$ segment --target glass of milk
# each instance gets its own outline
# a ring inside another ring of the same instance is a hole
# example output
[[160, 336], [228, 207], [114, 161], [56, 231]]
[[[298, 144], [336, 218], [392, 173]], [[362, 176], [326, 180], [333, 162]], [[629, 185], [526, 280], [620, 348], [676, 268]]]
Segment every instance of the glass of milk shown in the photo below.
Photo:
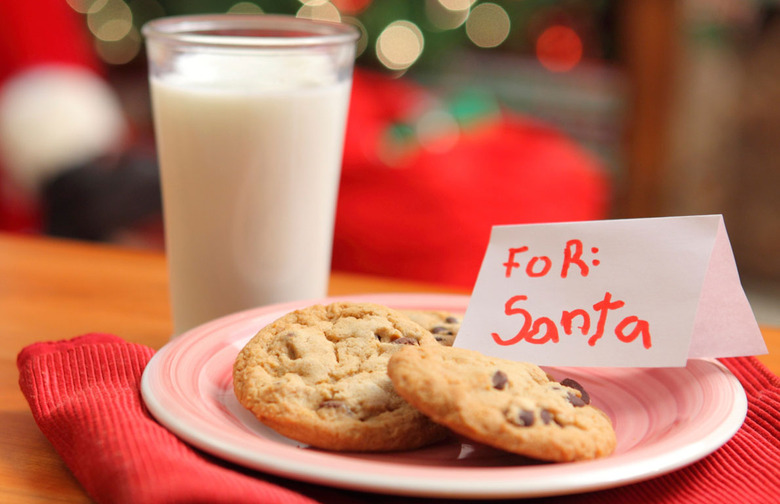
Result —
[[327, 293], [335, 209], [354, 59], [358, 31], [348, 25], [269, 15], [210, 15], [161, 18], [144, 25], [149, 65], [153, 115], [163, 195], [165, 234], [175, 335], [219, 316], [271, 303], [324, 297]]

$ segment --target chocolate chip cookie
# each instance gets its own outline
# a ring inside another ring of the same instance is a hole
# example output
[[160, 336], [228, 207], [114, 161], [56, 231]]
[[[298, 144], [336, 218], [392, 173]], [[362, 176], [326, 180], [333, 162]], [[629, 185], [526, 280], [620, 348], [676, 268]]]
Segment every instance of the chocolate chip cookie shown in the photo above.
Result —
[[447, 432], [410, 405], [396, 393], [387, 373], [389, 357], [404, 347], [441, 346], [428, 331], [394, 310], [375, 304], [338, 302], [326, 306], [315, 305], [287, 314], [259, 331], [238, 354], [233, 368], [234, 390], [239, 402], [265, 424], [283, 435], [311, 446], [338, 451], [387, 451], [413, 449], [442, 439]]
[[411, 404], [435, 421], [472, 440], [511, 452], [546, 461], [576, 461], [606, 456], [614, 450], [616, 437], [609, 418], [601, 411], [591, 405], [588, 393], [573, 380], [553, 381], [536, 365], [489, 357], [470, 350], [439, 345], [434, 347], [429, 346], [400, 351], [390, 358], [388, 372], [396, 391]]
[[432, 333], [437, 341], [441, 344], [447, 346], [452, 346], [460, 328], [462, 316], [457, 314], [445, 311], [429, 310], [399, 310], [405, 315]]

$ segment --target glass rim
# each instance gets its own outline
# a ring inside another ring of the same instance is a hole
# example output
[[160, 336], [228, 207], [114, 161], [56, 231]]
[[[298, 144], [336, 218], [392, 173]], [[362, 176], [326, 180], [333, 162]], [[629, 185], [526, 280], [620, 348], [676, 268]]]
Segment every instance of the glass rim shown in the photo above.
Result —
[[329, 45], [338, 45], [355, 42], [360, 36], [359, 30], [350, 24], [308, 19], [285, 15], [247, 14], [207, 14], [201, 15], [168, 16], [155, 19], [144, 24], [142, 33], [146, 39], [180, 45], [244, 48], [294, 48]]

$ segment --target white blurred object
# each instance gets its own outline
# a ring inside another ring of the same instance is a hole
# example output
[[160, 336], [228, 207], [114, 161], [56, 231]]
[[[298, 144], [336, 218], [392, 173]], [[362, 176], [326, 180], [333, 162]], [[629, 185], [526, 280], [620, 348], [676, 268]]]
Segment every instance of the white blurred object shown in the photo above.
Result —
[[121, 148], [127, 129], [120, 102], [108, 84], [89, 70], [71, 66], [53, 65], [33, 69], [19, 74], [7, 82], [0, 90], [0, 163], [12, 179], [22, 188], [34, 193], [46, 179], [69, 167], [117, 150]]

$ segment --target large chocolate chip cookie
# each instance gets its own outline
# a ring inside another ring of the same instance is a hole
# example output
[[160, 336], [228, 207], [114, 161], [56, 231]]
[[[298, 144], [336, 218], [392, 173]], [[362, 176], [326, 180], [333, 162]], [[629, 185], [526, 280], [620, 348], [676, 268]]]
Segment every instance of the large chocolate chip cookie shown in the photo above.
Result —
[[581, 386], [569, 379], [560, 383], [550, 380], [544, 371], [536, 365], [488, 357], [474, 351], [439, 345], [400, 351], [391, 357], [388, 366], [388, 373], [398, 393], [414, 406], [435, 421], [470, 439], [504, 450], [546, 461], [574, 461], [606, 456], [614, 450], [616, 437], [609, 418], [601, 411], [589, 404], [590, 398]]
[[432, 422], [397, 394], [387, 374], [389, 357], [405, 346], [423, 347], [440, 345], [428, 331], [394, 310], [375, 304], [339, 302], [324, 306], [316, 305], [287, 314], [261, 330], [238, 354], [233, 371], [235, 393], [239, 401], [262, 422], [286, 437], [320, 448], [344, 451], [385, 451], [412, 449], [443, 439], [447, 430]]

